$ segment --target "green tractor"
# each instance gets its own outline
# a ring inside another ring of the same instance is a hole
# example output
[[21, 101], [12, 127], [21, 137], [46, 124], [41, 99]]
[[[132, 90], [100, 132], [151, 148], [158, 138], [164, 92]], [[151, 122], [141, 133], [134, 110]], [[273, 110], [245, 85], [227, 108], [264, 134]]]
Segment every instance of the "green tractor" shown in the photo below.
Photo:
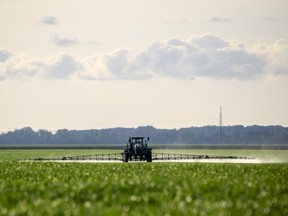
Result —
[[145, 137], [129, 137], [128, 142], [125, 149], [124, 148], [123, 158], [123, 162], [133, 161], [143, 161], [152, 162], [152, 148], [148, 148], [148, 144], [149, 138], [148, 136], [146, 141]]

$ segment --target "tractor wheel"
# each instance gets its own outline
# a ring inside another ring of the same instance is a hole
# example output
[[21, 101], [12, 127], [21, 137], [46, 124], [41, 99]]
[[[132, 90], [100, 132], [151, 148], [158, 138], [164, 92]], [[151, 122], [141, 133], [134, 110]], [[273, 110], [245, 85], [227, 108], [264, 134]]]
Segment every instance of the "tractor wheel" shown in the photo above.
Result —
[[123, 162], [128, 162], [129, 156], [127, 152], [125, 152], [124, 155]]
[[152, 153], [150, 152], [148, 154], [147, 152], [146, 158], [147, 163], [148, 162], [152, 162]]

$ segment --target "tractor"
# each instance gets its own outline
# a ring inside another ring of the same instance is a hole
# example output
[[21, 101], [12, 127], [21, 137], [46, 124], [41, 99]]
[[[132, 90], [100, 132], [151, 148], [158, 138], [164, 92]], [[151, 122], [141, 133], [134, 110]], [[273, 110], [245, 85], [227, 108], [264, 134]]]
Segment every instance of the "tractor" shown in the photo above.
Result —
[[128, 142], [125, 149], [124, 148], [123, 158], [123, 162], [134, 161], [132, 160], [139, 161], [139, 160], [142, 161], [152, 162], [152, 148], [148, 148], [148, 144], [149, 138], [148, 136], [146, 140], [145, 137], [129, 137]]

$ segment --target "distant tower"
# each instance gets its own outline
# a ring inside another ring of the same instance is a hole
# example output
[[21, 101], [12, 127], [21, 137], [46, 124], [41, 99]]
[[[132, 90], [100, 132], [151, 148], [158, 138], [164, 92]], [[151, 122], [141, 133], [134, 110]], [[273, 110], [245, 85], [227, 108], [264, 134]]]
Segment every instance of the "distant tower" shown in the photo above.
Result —
[[223, 142], [222, 137], [223, 139], [222, 132], [222, 128], [223, 124], [222, 119], [222, 105], [220, 108], [219, 123], [219, 130], [220, 128], [219, 135], [219, 144], [222, 145], [222, 140]]

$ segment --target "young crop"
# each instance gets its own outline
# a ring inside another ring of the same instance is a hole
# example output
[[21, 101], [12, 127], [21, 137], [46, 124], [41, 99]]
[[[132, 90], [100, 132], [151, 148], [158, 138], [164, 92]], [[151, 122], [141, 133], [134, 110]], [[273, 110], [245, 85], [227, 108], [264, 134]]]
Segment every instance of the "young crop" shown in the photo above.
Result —
[[0, 215], [288, 215], [288, 187], [287, 182], [288, 164], [268, 164], [264, 165], [258, 164], [209, 164], [187, 163], [67, 163], [30, 162], [0, 162]]

